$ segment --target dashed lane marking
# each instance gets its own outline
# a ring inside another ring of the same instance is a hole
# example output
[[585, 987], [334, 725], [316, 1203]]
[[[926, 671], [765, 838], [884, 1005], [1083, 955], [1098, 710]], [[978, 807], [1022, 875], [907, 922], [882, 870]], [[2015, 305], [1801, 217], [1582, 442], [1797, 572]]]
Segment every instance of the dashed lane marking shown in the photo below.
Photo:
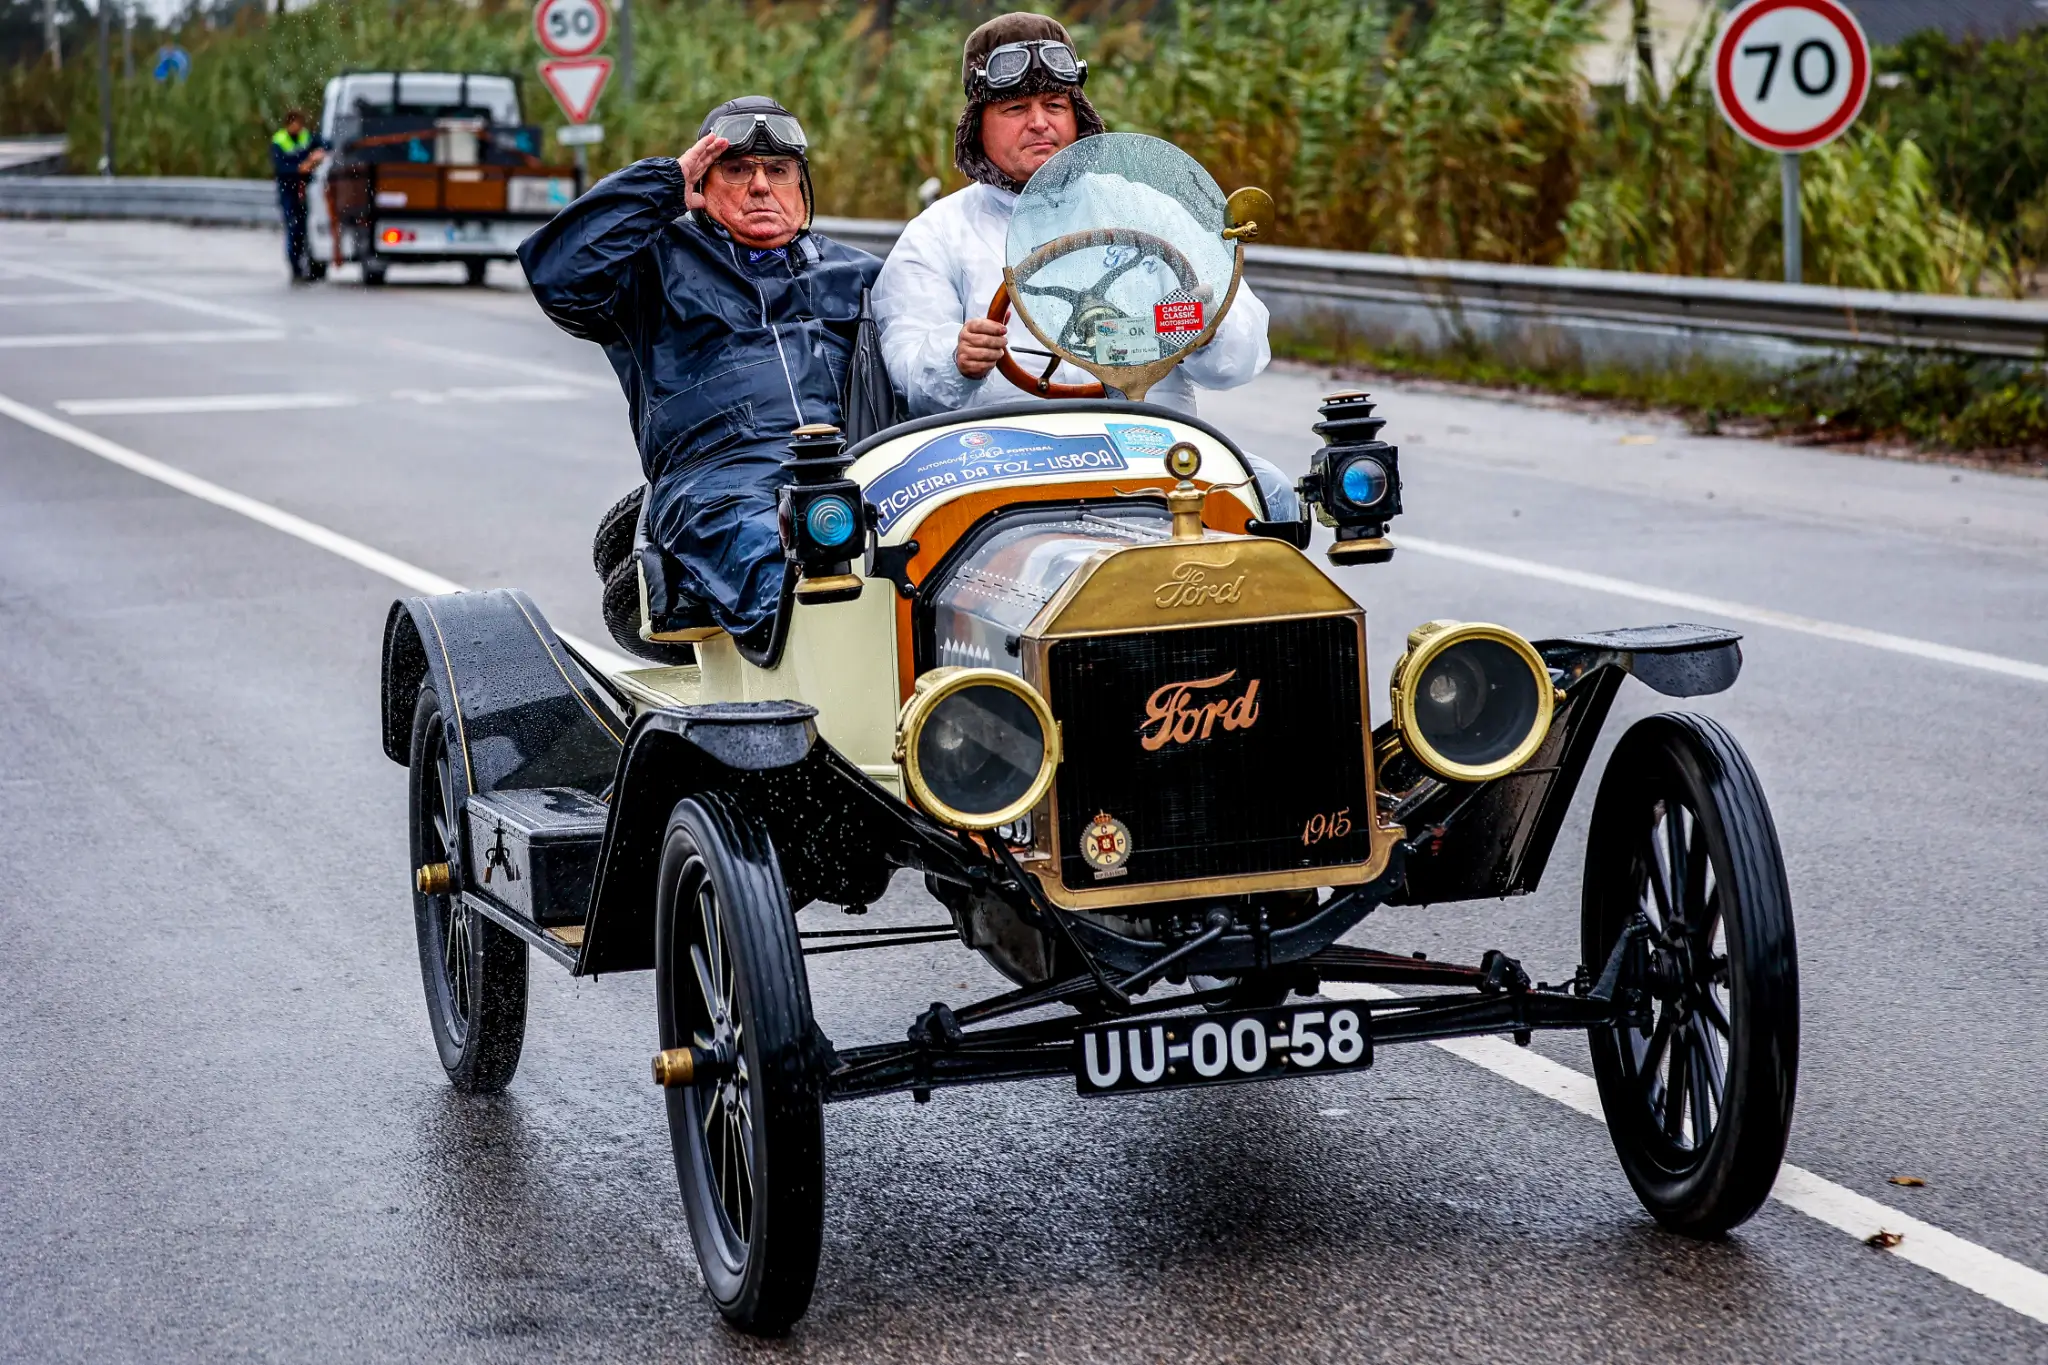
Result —
[[98, 333], [62, 333], [0, 336], [0, 349], [46, 349], [146, 345], [186, 345], [240, 343], [269, 343], [283, 340], [287, 334], [282, 330], [260, 329], [234, 330], [144, 331]]
[[101, 292], [74, 292], [70, 293], [0, 293], [0, 307], [23, 306], [67, 306], [121, 302], [118, 296]]
[[154, 303], [233, 321], [269, 328], [282, 327], [282, 320], [273, 315], [177, 293], [48, 266], [10, 260], [7, 267], [10, 274], [25, 275], [138, 301]]
[[[361, 395], [342, 392], [279, 392], [275, 393], [60, 400], [54, 406], [71, 416], [114, 416], [268, 412], [357, 406], [374, 401]], [[525, 385], [489, 387], [459, 387], [437, 390], [406, 388], [391, 392], [390, 400], [432, 406], [456, 403], [487, 403], [550, 402], [588, 400], [588, 392], [564, 386]]]
[[[1771, 1198], [1864, 1242], [1880, 1230], [1904, 1235], [1888, 1252], [2027, 1317], [2048, 1324], [2048, 1275], [1789, 1163], [1783, 1164]], [[1440, 1040], [1431, 1044], [1521, 1087], [1604, 1124], [1605, 1120], [1596, 1082], [1591, 1076], [1497, 1037]], [[1332, 982], [1325, 985], [1324, 994], [1338, 998], [1391, 999], [1399, 994], [1379, 986]]]
[[2048, 665], [2012, 658], [1733, 601], [1678, 591], [1400, 533], [1392, 538], [1398, 548], [1429, 556], [1612, 595], [1782, 629], [1922, 659], [1994, 673], [2038, 683], [2048, 683]]

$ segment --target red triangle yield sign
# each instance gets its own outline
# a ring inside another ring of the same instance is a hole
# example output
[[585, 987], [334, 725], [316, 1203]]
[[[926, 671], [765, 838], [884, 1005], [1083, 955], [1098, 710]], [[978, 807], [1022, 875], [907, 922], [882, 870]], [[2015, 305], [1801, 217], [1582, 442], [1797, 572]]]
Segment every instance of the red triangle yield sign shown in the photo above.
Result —
[[544, 61], [539, 64], [540, 74], [567, 118], [573, 124], [582, 124], [588, 120], [612, 70], [612, 62], [607, 58]]

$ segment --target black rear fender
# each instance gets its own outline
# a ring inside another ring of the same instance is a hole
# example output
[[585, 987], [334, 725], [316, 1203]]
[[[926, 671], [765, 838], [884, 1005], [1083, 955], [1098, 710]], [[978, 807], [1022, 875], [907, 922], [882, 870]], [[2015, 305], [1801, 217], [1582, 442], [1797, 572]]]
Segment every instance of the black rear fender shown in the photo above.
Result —
[[413, 710], [421, 686], [433, 686], [450, 727], [449, 751], [460, 758], [457, 787], [465, 796], [504, 788], [575, 787], [599, 796], [609, 790], [627, 729], [524, 592], [496, 589], [398, 600], [391, 608], [385, 625], [381, 690], [381, 723], [384, 751], [395, 763], [408, 763]]

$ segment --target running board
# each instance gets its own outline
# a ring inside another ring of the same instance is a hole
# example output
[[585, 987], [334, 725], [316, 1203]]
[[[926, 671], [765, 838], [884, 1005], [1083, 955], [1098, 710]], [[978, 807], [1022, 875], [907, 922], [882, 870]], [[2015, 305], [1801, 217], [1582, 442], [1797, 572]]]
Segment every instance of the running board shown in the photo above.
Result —
[[545, 929], [491, 901], [472, 892], [463, 892], [462, 900], [465, 906], [504, 928], [566, 968], [573, 972], [580, 954], [583, 926], [565, 926], [554, 929]]

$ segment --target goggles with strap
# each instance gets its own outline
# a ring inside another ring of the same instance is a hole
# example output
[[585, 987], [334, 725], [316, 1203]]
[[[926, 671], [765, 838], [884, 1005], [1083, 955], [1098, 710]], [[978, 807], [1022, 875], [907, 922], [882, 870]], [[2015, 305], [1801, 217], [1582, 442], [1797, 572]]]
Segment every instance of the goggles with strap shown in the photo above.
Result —
[[1004, 44], [990, 51], [983, 64], [972, 69], [969, 93], [974, 94], [976, 85], [987, 92], [999, 93], [1019, 86], [1035, 64], [1058, 83], [1076, 86], [1085, 85], [1089, 66], [1065, 43], [1050, 38]]
[[746, 153], [787, 155], [803, 158], [807, 151], [807, 140], [801, 125], [793, 115], [763, 112], [737, 112], [718, 118], [711, 126], [710, 133], [730, 143], [727, 155]]

